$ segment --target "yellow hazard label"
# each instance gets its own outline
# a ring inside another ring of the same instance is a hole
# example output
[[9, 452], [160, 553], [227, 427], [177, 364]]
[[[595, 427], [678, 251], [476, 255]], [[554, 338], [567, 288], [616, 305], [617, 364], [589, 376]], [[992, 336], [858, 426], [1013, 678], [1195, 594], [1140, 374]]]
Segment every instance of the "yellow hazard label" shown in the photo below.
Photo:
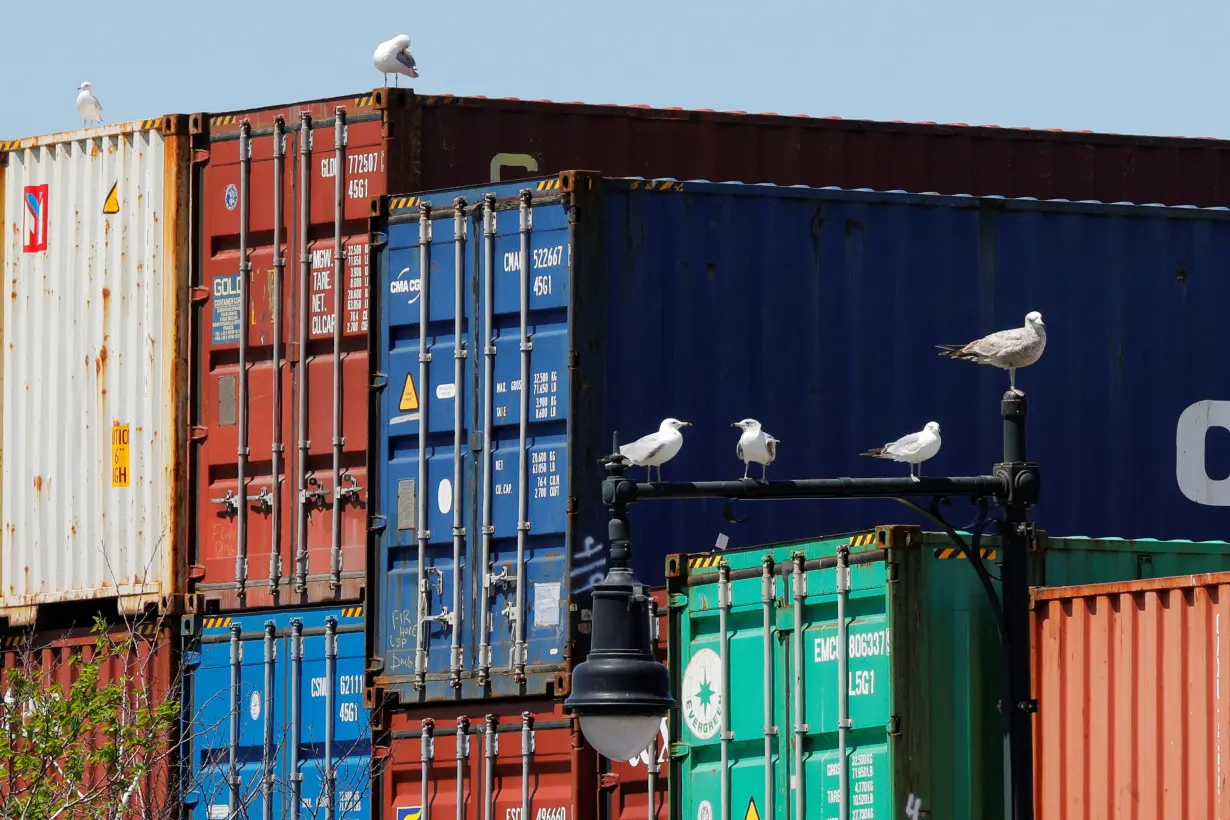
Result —
[[104, 202], [102, 213], [106, 215], [117, 214], [119, 211], [119, 204], [117, 191], [118, 183], [114, 183]]
[[749, 799], [749, 803], [743, 820], [760, 820], [760, 816], [755, 803], [754, 797]]
[[113, 426], [111, 452], [112, 488], [125, 488], [130, 486], [130, 425], [121, 425], [116, 422]]
[[419, 402], [411, 373], [407, 374], [400, 400], [399, 406], [399, 410], [403, 412], [417, 410], [419, 407]]

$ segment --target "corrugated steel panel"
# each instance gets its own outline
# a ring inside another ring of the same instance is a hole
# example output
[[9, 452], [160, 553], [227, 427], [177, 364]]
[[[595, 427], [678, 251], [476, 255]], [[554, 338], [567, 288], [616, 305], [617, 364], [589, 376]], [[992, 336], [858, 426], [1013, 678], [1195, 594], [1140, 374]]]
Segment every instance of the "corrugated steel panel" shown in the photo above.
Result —
[[1230, 732], [1230, 710], [1225, 701], [1230, 689], [1230, 620], [1230, 573], [1152, 579], [1138, 582], [1034, 590], [1032, 686], [1040, 708], [1034, 720], [1034, 767], [1036, 816], [1042, 820], [1090, 820], [1106, 818], [1230, 818], [1230, 800], [1225, 769]]
[[[429, 815], [436, 820], [495, 818], [499, 820], [595, 820], [599, 786], [595, 752], [584, 743], [574, 717], [565, 713], [558, 700], [491, 701], [476, 712], [458, 706], [392, 711], [388, 716], [388, 730], [375, 750], [379, 760], [375, 801], [379, 820], [418, 820]], [[430, 732], [431, 742], [423, 744], [424, 731]]]
[[[106, 633], [117, 650], [100, 665], [99, 684], [105, 686], [126, 678], [132, 706], [143, 710], [160, 708], [178, 698], [179, 640], [172, 630], [153, 623], [139, 621], [127, 626], [111, 626]], [[36, 632], [10, 631], [0, 638], [0, 679], [7, 681], [9, 669], [42, 670], [50, 692], [66, 693], [79, 677], [82, 663], [92, 663], [97, 656], [96, 647], [98, 635], [87, 627]], [[165, 816], [172, 789], [177, 758], [173, 749], [153, 747], [126, 760], [129, 765], [139, 763], [149, 767], [141, 786], [129, 795], [125, 804], [133, 814], [124, 816], [148, 818]], [[0, 794], [8, 783], [0, 780]]]
[[0, 542], [0, 614], [16, 624], [31, 621], [38, 605], [117, 596], [124, 612], [151, 602], [166, 606], [181, 586], [184, 423], [186, 288], [186, 225], [180, 209], [186, 187], [187, 151], [183, 117], [170, 117], [28, 139], [8, 147], [4, 180], [4, 254], [8, 287], [4, 302], [3, 533]]
[[[191, 117], [201, 169], [194, 194], [200, 268], [192, 278], [202, 304], [193, 333], [194, 518], [194, 588], [223, 609], [357, 600], [364, 583], [367, 422], [368, 199], [388, 192], [442, 188], [582, 167], [613, 174], [1024, 196], [1220, 204], [1230, 190], [1230, 154], [1225, 143], [923, 123], [911, 124], [515, 100], [416, 95], [411, 90], [384, 88], [351, 96]], [[240, 187], [239, 133], [245, 122], [252, 131], [248, 247], [252, 270], [246, 311], [239, 285]], [[342, 332], [335, 436], [334, 381], [335, 264], [341, 258]], [[239, 420], [247, 412], [244, 509], [219, 500], [238, 495]], [[275, 192], [273, 133], [279, 117], [285, 126], [283, 191]], [[239, 363], [239, 315], [247, 314], [247, 391], [242, 390]], [[345, 115], [347, 141], [340, 170], [333, 150], [337, 110]], [[280, 255], [273, 252], [273, 200], [284, 205]], [[341, 249], [335, 247], [335, 183], [343, 190]], [[307, 167], [307, 229], [301, 226], [302, 164]], [[335, 533], [333, 494], [339, 483], [346, 493]], [[338, 475], [333, 470], [334, 437], [341, 438]], [[306, 150], [300, 138], [304, 122], [313, 136]], [[284, 259], [279, 295], [274, 258]], [[273, 325], [281, 315], [276, 366]], [[306, 325], [306, 339], [299, 339], [300, 316]], [[298, 412], [302, 390], [309, 409]]]
[[[741, 476], [730, 423], [753, 414], [782, 442], [774, 476], [904, 475], [902, 466], [859, 458], [858, 452], [938, 419], [946, 446], [925, 468], [929, 475], [987, 473], [1003, 453], [999, 400], [1009, 381], [1003, 371], [939, 358], [934, 345], [1021, 324], [1027, 310], [1043, 312], [1052, 346], [1041, 362], [1018, 375], [1030, 398], [1030, 454], [1046, 472], [1040, 521], [1052, 532], [1205, 539], [1223, 535], [1230, 451], [1205, 429], [1228, 423], [1200, 408], [1220, 407], [1219, 306], [1230, 297], [1219, 261], [1230, 252], [1230, 212], [592, 177], [577, 175], [391, 197], [375, 297], [378, 326], [373, 379], [384, 388], [376, 407], [374, 498], [378, 525], [373, 656], [383, 659], [374, 675], [410, 701], [486, 693], [531, 694], [567, 687], [555, 674], [584, 654], [583, 595], [606, 572], [606, 515], [597, 495], [613, 430], [628, 442], [671, 416], [694, 423], [664, 476], [697, 480]], [[664, 555], [689, 546], [706, 550], [723, 531], [736, 545], [781, 542], [812, 532], [856, 529], [871, 516], [899, 517], [898, 505], [888, 501], [794, 505], [774, 515], [749, 504], [748, 521], [731, 525], [720, 502], [635, 505], [632, 563], [643, 582], [661, 581]], [[521, 188], [529, 188], [527, 286], [520, 287]], [[487, 192], [497, 196], [495, 232], [489, 244], [480, 208]], [[520, 427], [522, 379], [530, 386], [524, 439]], [[891, 373], [894, 401], [882, 401], [880, 373]], [[422, 204], [430, 213], [430, 242], [420, 243]], [[458, 298], [464, 358], [454, 358]], [[468, 203], [458, 236], [453, 200]], [[425, 351], [421, 305], [429, 301]], [[420, 269], [431, 270], [424, 298]]]
[[184, 799], [186, 815], [196, 820], [252, 816], [276, 819], [321, 816], [331, 804], [340, 820], [365, 820], [371, 816], [371, 720], [363, 701], [363, 606], [332, 608], [287, 609], [233, 616], [205, 615], [196, 620], [197, 637], [186, 656], [184, 711], [190, 760]]

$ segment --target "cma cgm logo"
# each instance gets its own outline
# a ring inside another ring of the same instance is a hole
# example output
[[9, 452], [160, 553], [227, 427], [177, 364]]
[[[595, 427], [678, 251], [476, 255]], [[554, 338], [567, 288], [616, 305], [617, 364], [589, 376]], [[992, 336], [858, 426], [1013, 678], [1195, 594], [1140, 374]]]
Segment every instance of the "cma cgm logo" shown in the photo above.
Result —
[[390, 282], [390, 293], [393, 295], [405, 295], [410, 294], [407, 304], [414, 304], [418, 299], [420, 295], [420, 280], [417, 276], [411, 279], [402, 278], [410, 273], [410, 268], [406, 267], [398, 274], [397, 278]]
[[1177, 457], [1176, 464], [1176, 479], [1181, 492], [1190, 500], [1196, 503], [1209, 506], [1230, 507], [1230, 475], [1215, 479], [1210, 476], [1207, 462], [1209, 450], [1207, 441], [1209, 432], [1217, 427], [1230, 434], [1230, 401], [1205, 400], [1193, 404], [1184, 410], [1177, 425], [1176, 438]]
[[29, 253], [42, 252], [47, 249], [48, 221], [48, 184], [33, 186], [25, 186], [23, 192], [24, 207], [23, 228], [23, 252]]

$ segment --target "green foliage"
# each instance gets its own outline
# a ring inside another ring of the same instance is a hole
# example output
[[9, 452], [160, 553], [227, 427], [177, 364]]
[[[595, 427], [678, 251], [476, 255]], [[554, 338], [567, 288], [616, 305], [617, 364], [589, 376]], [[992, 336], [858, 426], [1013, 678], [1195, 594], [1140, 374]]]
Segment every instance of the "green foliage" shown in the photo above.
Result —
[[[7, 820], [116, 820], [143, 815], [162, 794], [148, 794], [147, 774], [165, 770], [171, 735], [179, 716], [179, 703], [158, 691], [153, 673], [141, 675], [140, 659], [154, 653], [142, 654], [136, 637], [112, 638], [103, 619], [96, 618], [93, 630], [96, 637], [92, 652], [75, 652], [57, 660], [60, 670], [46, 668], [43, 663], [47, 653], [13, 651], [4, 671], [0, 709], [0, 816]], [[126, 670], [118, 677], [108, 675], [112, 668]]]

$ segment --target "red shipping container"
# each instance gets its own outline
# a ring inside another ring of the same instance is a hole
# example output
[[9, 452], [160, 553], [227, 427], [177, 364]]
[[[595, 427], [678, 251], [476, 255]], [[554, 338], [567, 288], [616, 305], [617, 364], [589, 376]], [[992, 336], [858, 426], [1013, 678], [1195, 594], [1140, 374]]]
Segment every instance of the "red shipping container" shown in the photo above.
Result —
[[[156, 708], [178, 697], [178, 642], [173, 630], [149, 624], [132, 626], [114, 626], [107, 633], [120, 650], [105, 662], [100, 674], [101, 684], [106, 685], [125, 676], [129, 678], [133, 705], [143, 709]], [[17, 666], [31, 672], [40, 668], [49, 682], [65, 694], [77, 679], [80, 666], [68, 662], [74, 655], [89, 663], [96, 655], [96, 635], [89, 627], [28, 632], [10, 632], [0, 639], [1, 686], [7, 687], [9, 670]], [[167, 749], [149, 756], [135, 750], [129, 764], [140, 762], [150, 766], [141, 786], [128, 797], [127, 807], [136, 817], [164, 817], [174, 813], [172, 782], [176, 763], [171, 737]], [[99, 785], [88, 775], [82, 786]], [[6, 786], [0, 780], [0, 790]]]
[[[666, 820], [668, 812], [666, 785], [666, 724], [654, 747], [632, 761], [610, 761], [597, 754], [584, 740], [577, 723], [557, 699], [525, 701], [489, 701], [480, 710], [458, 715], [460, 708], [438, 707], [393, 710], [386, 714], [386, 726], [380, 727], [374, 765], [373, 816], [382, 820], [456, 820], [489, 817], [498, 820], [520, 820], [524, 815], [536, 820]], [[666, 625], [665, 588], [652, 591], [659, 625], [655, 657], [666, 663]], [[457, 738], [459, 726], [464, 726], [468, 740], [459, 759]], [[653, 769], [653, 813], [649, 812], [650, 773]], [[462, 771], [462, 797], [458, 798], [458, 771]], [[424, 747], [424, 733], [430, 736], [430, 746]], [[533, 744], [525, 743], [528, 731]]]
[[1177, 818], [1230, 819], [1230, 798], [1222, 763], [1230, 736], [1230, 710], [1222, 701], [1230, 688], [1230, 636], [1230, 582], [1230, 572], [1034, 590], [1032, 665], [1034, 694], [1040, 707], [1034, 718], [1034, 773], [1035, 815], [1041, 820], [1077, 820]]
[[359, 600], [366, 578], [368, 391], [368, 218], [374, 197], [582, 168], [618, 175], [1079, 199], [1224, 206], [1230, 198], [1230, 143], [1210, 140], [1150, 138], [920, 123], [884, 123], [747, 114], [416, 95], [408, 89], [381, 89], [365, 95], [190, 118], [194, 152], [192, 183], [193, 380], [191, 385], [193, 554], [189, 576], [210, 610]]

